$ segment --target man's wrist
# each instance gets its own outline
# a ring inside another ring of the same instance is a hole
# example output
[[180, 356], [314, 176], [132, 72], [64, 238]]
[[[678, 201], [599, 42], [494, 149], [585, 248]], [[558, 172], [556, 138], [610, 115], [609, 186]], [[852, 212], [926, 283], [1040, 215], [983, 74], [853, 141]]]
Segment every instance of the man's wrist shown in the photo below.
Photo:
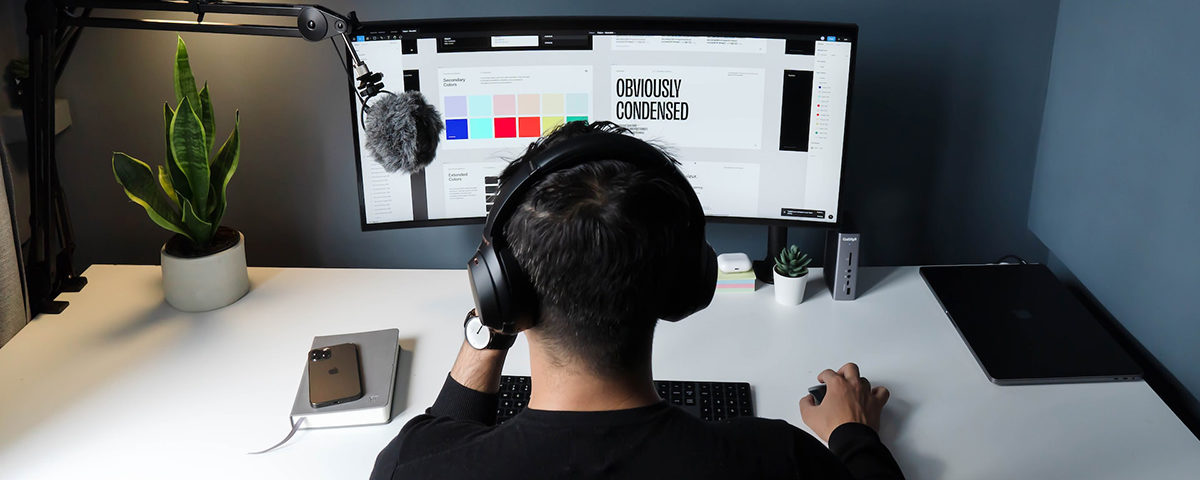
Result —
[[499, 389], [499, 379], [508, 350], [499, 350], [491, 349], [477, 350], [464, 341], [450, 374], [455, 381], [467, 388], [484, 393], [496, 393]]

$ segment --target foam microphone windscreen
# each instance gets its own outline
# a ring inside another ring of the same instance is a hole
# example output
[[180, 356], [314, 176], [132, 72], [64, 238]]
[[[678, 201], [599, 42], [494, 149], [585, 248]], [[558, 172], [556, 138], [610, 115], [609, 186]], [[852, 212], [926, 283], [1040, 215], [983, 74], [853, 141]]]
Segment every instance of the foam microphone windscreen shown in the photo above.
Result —
[[365, 113], [363, 122], [366, 135], [365, 148], [374, 156], [376, 161], [389, 173], [399, 170], [410, 174], [420, 170], [432, 162], [439, 139], [444, 127], [441, 116], [418, 91], [406, 91], [400, 94], [383, 94], [375, 98]]

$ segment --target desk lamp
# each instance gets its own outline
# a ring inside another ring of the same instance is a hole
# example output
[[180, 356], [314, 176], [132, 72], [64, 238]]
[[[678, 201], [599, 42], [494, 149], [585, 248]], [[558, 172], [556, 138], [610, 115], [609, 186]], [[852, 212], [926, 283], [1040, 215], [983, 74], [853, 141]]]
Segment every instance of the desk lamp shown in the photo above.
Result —
[[[26, 267], [31, 315], [62, 312], [69, 302], [53, 300], [62, 291], [80, 291], [87, 279], [74, 272], [72, 258], [75, 247], [69, 215], [58, 173], [54, 150], [54, 122], [53, 97], [56, 85], [84, 27], [201, 32], [302, 38], [313, 41], [341, 39], [349, 56], [347, 70], [352, 70], [358, 82], [355, 93], [364, 103], [383, 89], [382, 73], [372, 73], [361, 60], [346, 35], [358, 28], [359, 22], [354, 12], [345, 17], [320, 6], [195, 0], [27, 0], [30, 69], [29, 98], [24, 113], [29, 149], [31, 224], [30, 250]], [[206, 14], [290, 17], [296, 20], [295, 25], [270, 25], [205, 22]], [[144, 12], [149, 16], [140, 19], [93, 16], [94, 9]], [[165, 12], [183, 12], [196, 14], [195, 22], [158, 18]]]

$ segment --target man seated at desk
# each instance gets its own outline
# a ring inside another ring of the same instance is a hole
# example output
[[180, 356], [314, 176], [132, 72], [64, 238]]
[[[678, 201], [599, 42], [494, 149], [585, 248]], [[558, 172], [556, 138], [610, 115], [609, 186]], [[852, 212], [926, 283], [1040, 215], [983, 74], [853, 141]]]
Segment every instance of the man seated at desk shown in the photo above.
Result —
[[508, 281], [522, 274], [533, 291], [526, 319], [516, 318], [507, 331], [524, 331], [529, 345], [532, 390], [528, 408], [500, 426], [495, 425], [500, 375], [511, 336], [495, 333], [488, 348], [478, 349], [464, 343], [438, 397], [429, 411], [412, 419], [378, 456], [371, 479], [460, 478], [903, 478], [898, 466], [875, 432], [889, 392], [860, 379], [856, 364], [821, 372], [818, 378], [829, 390], [819, 407], [810, 394], [799, 401], [803, 421], [830, 446], [782, 420], [741, 417], [719, 422], [705, 422], [661, 400], [652, 383], [651, 353], [657, 319], [677, 320], [707, 305], [712, 296], [711, 250], [704, 238], [704, 218], [695, 194], [670, 158], [611, 123], [570, 123], [535, 143], [502, 174], [502, 190], [485, 228], [489, 248], [506, 249], [523, 272], [505, 271]]

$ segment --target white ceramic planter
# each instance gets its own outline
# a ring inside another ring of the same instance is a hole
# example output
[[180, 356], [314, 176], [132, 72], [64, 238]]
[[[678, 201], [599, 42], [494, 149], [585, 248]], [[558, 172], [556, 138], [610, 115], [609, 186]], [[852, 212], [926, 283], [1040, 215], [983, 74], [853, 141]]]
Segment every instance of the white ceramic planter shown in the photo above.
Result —
[[804, 292], [807, 281], [807, 274], [800, 277], [790, 277], [782, 275], [777, 271], [773, 269], [774, 289], [775, 300], [779, 303], [785, 305], [798, 305], [804, 300]]
[[237, 244], [233, 247], [211, 255], [195, 258], [176, 257], [166, 252], [165, 245], [161, 253], [164, 296], [168, 303], [179, 310], [191, 312], [199, 312], [212, 310], [226, 306], [238, 300], [248, 292], [249, 284], [244, 245], [244, 237], [239, 231]]

